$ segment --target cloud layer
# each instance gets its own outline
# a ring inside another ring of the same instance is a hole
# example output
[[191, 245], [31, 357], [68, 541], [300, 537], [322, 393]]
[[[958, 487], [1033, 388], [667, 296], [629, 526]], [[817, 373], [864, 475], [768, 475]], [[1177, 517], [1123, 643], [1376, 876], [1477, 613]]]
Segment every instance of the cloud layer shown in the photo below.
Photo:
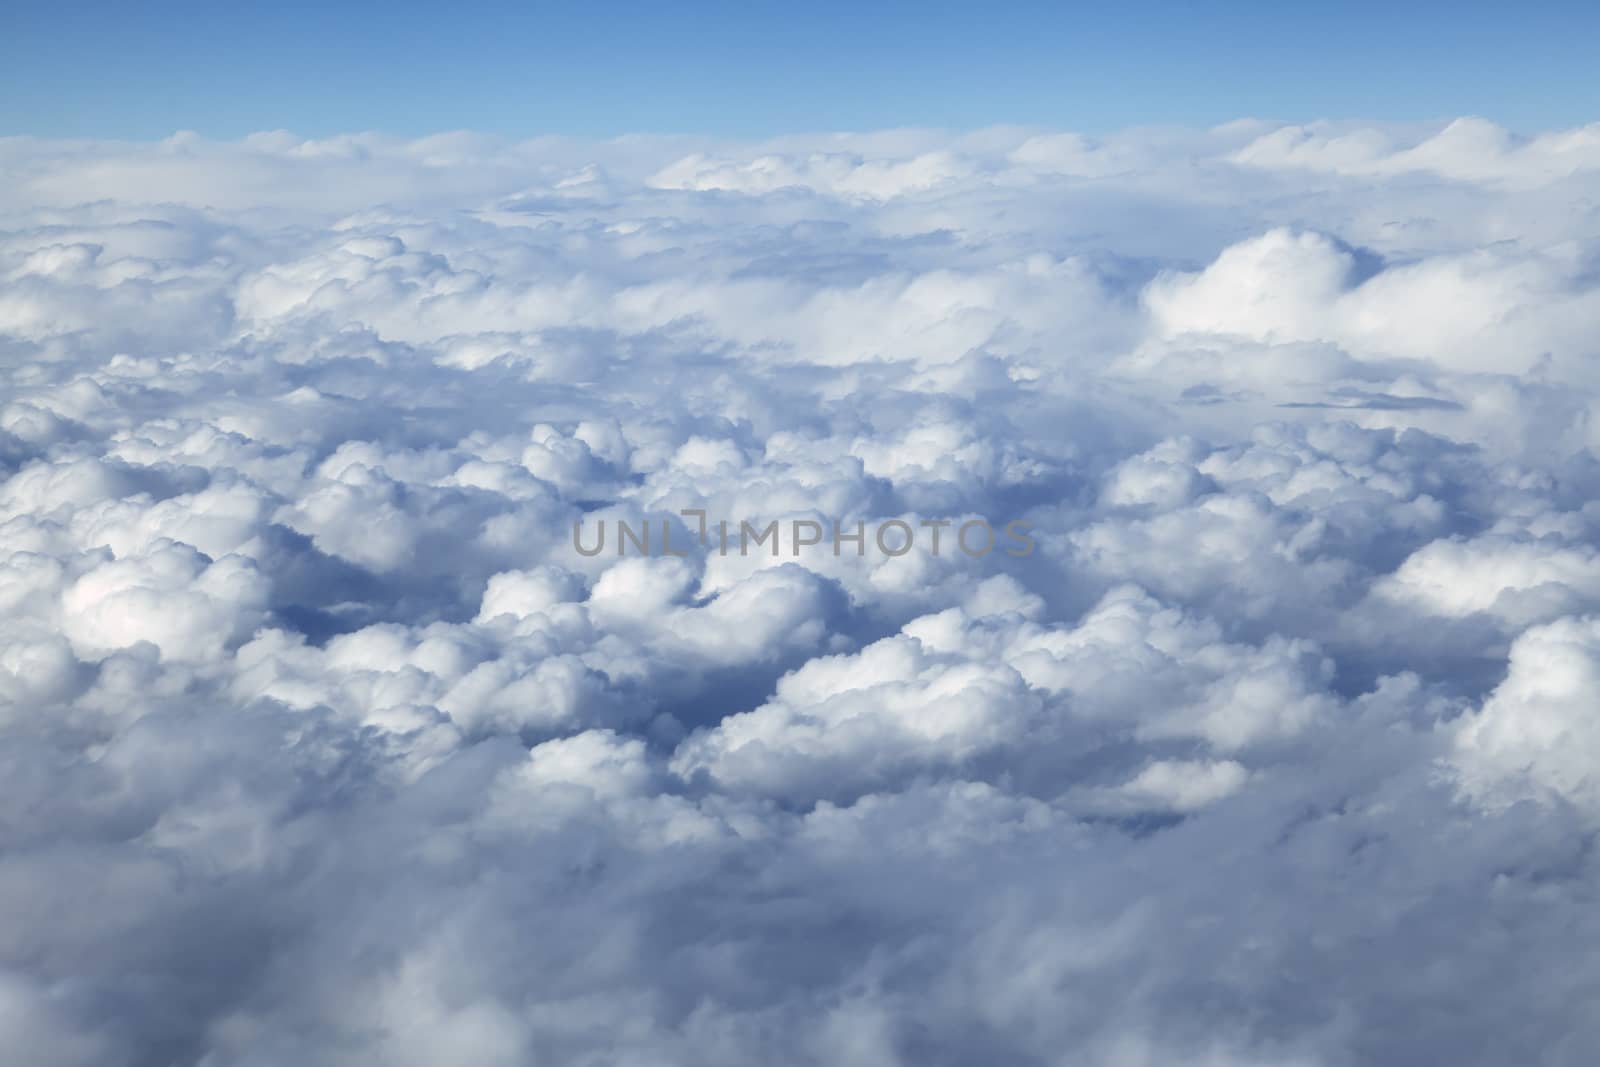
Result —
[[[1016, 130], [795, 137], [756, 145], [678, 138], [508, 143], [471, 135], [123, 144], [0, 139], [0, 1009], [0, 1046], [38, 1066], [971, 1064], [1587, 1064], [1600, 1036], [1594, 1013], [1600, 602], [1600, 126], [1523, 138], [1467, 118], [1437, 129], [1233, 125], [1090, 138]], [[912, 551], [717, 552], [682, 510], [734, 522], [906, 523]], [[578, 521], [670, 529], [684, 556], [575, 552]], [[951, 552], [956, 529], [970, 521], [1031, 523], [1031, 554]]]

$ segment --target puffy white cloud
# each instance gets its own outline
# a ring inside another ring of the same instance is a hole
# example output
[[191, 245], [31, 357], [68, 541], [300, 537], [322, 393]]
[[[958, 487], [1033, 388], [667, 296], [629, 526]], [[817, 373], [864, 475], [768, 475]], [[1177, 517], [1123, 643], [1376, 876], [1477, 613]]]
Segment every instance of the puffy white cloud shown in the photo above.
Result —
[[[1167, 337], [1215, 333], [1270, 345], [1280, 360], [1304, 363], [1292, 343], [1327, 343], [1353, 358], [1370, 361], [1414, 359], [1446, 371], [1522, 374], [1551, 359], [1577, 360], [1585, 354], [1600, 312], [1600, 297], [1589, 282], [1584, 258], [1568, 248], [1480, 249], [1392, 265], [1364, 264], [1356, 251], [1323, 234], [1277, 229], [1229, 247], [1200, 273], [1159, 276], [1144, 293], [1156, 328]], [[1366, 376], [1331, 353], [1295, 371], [1281, 372], [1281, 380]]]
[[241, 557], [229, 556], [213, 562], [188, 545], [163, 540], [147, 554], [107, 560], [89, 567], [61, 592], [60, 628], [82, 657], [94, 658], [147, 641], [156, 646], [164, 657], [180, 661], [211, 662], [219, 659], [230, 641], [247, 634], [258, 619], [267, 599], [267, 582], [253, 564]]
[[1600, 727], [1594, 714], [1594, 698], [1600, 690], [1600, 623], [1588, 617], [1563, 619], [1527, 629], [1512, 644], [1506, 676], [1477, 712], [1465, 719], [1456, 733], [1454, 759], [1462, 784], [1471, 795], [1490, 804], [1521, 799], [1558, 800], [1573, 804], [1591, 818], [1600, 812], [1600, 777], [1595, 770]]
[[1477, 612], [1492, 612], [1516, 617], [1576, 603], [1592, 603], [1600, 590], [1600, 562], [1593, 547], [1585, 544], [1564, 545], [1555, 539], [1520, 539], [1491, 535], [1467, 541], [1458, 539], [1433, 541], [1408, 557], [1401, 567], [1374, 586], [1376, 595], [1413, 606], [1428, 614], [1457, 617]]
[[[773, 701], [688, 739], [674, 756], [674, 770], [689, 778], [704, 773], [720, 785], [793, 797], [850, 796], [931, 768], [974, 768], [985, 756], [1010, 750], [1009, 773], [1030, 776], [1053, 749], [1062, 767], [1107, 743], [1107, 733], [1141, 740], [1194, 739], [1228, 752], [1295, 735], [1333, 708], [1323, 691], [1327, 666], [1307, 643], [1274, 639], [1259, 650], [1225, 644], [1217, 627], [1185, 618], [1132, 588], [1116, 589], [1074, 628], [1040, 625], [1016, 609], [1036, 606], [981, 591], [973, 615], [959, 606], [913, 620], [897, 635], [880, 640], [855, 654], [819, 657], [778, 681]], [[1165, 791], [1179, 810], [1207, 795], [1221, 796], [1242, 782], [1243, 767], [1225, 760], [1211, 783], [1181, 780], [1195, 765], [1156, 763], [1131, 784], [1132, 793]], [[1058, 792], [1072, 783], [1035, 786]]]
[[1182, 813], [1196, 811], [1237, 791], [1249, 778], [1249, 770], [1234, 760], [1206, 761], [1159, 760], [1151, 763], [1121, 785], [1091, 793], [1097, 805], [1112, 812], [1168, 811]]

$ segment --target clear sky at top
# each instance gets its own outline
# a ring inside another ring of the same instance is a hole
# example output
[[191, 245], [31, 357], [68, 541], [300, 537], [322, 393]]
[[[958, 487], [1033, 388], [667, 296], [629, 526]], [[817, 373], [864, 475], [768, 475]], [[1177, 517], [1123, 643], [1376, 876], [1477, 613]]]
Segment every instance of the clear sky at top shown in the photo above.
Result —
[[0, 134], [154, 139], [184, 128], [217, 138], [282, 127], [307, 136], [369, 129], [407, 135], [466, 128], [512, 135], [682, 132], [740, 136], [912, 126], [965, 128], [1014, 123], [1094, 132], [1141, 124], [1208, 125], [1234, 118], [1429, 120], [1474, 113], [1522, 130], [1600, 121], [1600, 4], [1294, 3], [951, 4], [943, 3], [345, 3], [0, 2]]

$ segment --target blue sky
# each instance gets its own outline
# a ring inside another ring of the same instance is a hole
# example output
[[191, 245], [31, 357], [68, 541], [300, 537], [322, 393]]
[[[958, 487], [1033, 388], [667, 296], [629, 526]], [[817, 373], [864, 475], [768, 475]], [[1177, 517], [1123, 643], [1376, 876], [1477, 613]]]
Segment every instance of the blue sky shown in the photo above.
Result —
[[549, 133], [604, 136], [633, 131], [758, 136], [786, 132], [918, 125], [961, 129], [1012, 122], [1093, 131], [1145, 124], [1206, 125], [1236, 117], [1428, 120], [1471, 113], [1522, 129], [1575, 125], [1600, 118], [1600, 80], [1592, 72], [1600, 6], [1561, 2], [1524, 10], [1474, 3], [1346, 4], [775, 4], [358, 4], [42, 3], [10, 0], [0, 35], [0, 134], [154, 138], [185, 128], [224, 138], [277, 127], [308, 135], [371, 129], [410, 135], [464, 127], [521, 136]]

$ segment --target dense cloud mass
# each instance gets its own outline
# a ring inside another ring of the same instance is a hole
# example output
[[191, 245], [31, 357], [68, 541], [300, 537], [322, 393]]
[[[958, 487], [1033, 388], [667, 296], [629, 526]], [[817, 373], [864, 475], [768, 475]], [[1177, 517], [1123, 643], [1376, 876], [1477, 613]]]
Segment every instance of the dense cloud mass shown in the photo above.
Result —
[[[675, 138], [510, 143], [474, 136], [114, 143], [0, 140], [0, 1057], [29, 1067], [363, 1065], [1300, 1065], [1590, 1063], [1600, 1042], [1600, 852], [1600, 126], [1523, 138], [1470, 118], [1440, 128], [1232, 125], [1090, 138], [1019, 130], [794, 137], [756, 145]], [[784, 531], [779, 550], [721, 551], [685, 512]], [[1031, 552], [952, 550], [963, 524], [1029, 523]], [[617, 553], [618, 523], [650, 531], [653, 551]], [[902, 555], [873, 542], [885, 523], [917, 535]], [[577, 522], [612, 539], [593, 556], [574, 549]], [[826, 530], [819, 546], [790, 550], [796, 521]]]

